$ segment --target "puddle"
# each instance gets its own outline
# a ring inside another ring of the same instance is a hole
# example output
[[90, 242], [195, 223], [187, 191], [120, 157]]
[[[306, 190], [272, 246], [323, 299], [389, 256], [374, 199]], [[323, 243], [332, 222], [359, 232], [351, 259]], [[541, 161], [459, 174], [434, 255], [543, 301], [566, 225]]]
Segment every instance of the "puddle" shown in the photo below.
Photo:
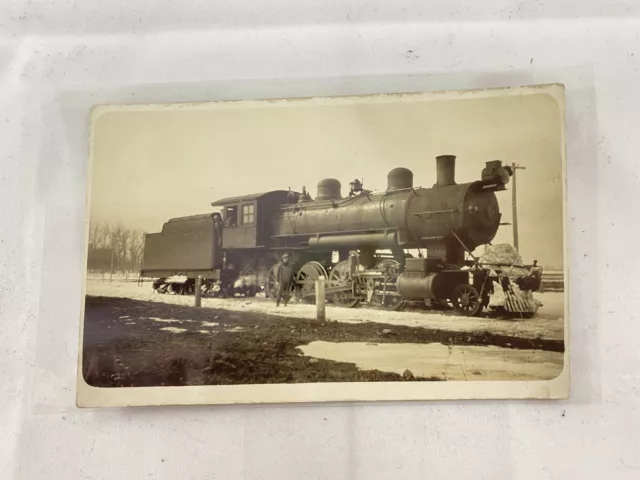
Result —
[[298, 347], [306, 356], [356, 364], [360, 370], [377, 370], [402, 374], [407, 369], [418, 377], [437, 377], [449, 380], [476, 381], [489, 380], [493, 381], [512, 380], [540, 380], [554, 378], [561, 373], [563, 365], [563, 354], [538, 350], [525, 350], [488, 346], [446, 346], [438, 343], [424, 344], [376, 344], [357, 342], [337, 343], [319, 341]]
[[169, 331], [173, 333], [182, 333], [187, 331], [186, 329], [174, 327], [164, 327], [159, 330], [168, 331]]
[[211, 335], [215, 333], [215, 332], [204, 330], [198, 330], [198, 332], [202, 334]]

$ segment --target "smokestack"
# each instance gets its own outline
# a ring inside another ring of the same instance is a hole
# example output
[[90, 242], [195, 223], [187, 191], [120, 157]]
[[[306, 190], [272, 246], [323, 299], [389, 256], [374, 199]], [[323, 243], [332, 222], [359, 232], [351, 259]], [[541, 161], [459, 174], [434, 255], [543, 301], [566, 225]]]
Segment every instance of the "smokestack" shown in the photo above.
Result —
[[456, 156], [452, 155], [442, 155], [436, 157], [437, 165], [437, 178], [436, 187], [442, 187], [451, 185], [455, 185], [455, 162]]

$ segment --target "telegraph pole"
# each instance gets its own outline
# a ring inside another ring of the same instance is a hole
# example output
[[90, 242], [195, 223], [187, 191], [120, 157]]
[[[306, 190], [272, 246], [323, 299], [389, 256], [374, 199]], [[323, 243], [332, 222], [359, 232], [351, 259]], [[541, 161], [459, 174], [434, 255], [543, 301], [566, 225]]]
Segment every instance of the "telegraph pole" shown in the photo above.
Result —
[[526, 167], [522, 167], [517, 165], [516, 163], [512, 163], [511, 167], [513, 171], [512, 179], [513, 183], [512, 190], [512, 209], [513, 237], [514, 247], [519, 253], [518, 225], [517, 222], [517, 205], [516, 182], [516, 173], [518, 169], [526, 170]]

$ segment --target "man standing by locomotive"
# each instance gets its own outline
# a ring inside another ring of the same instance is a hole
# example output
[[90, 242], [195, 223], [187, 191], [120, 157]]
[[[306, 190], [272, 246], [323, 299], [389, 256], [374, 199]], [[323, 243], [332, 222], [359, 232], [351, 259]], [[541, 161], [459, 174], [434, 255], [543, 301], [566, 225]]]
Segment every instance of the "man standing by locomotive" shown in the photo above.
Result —
[[278, 266], [276, 274], [277, 287], [276, 302], [276, 306], [280, 306], [280, 301], [284, 299], [284, 306], [286, 306], [290, 298], [294, 275], [293, 267], [290, 262], [290, 257], [289, 253], [285, 253], [283, 256], [281, 261]]
[[532, 265], [530, 269], [530, 273], [529, 275], [531, 279], [531, 283], [530, 287], [532, 291], [540, 291], [541, 286], [542, 282], [542, 277], [543, 269], [537, 264], [537, 260], [534, 260]]

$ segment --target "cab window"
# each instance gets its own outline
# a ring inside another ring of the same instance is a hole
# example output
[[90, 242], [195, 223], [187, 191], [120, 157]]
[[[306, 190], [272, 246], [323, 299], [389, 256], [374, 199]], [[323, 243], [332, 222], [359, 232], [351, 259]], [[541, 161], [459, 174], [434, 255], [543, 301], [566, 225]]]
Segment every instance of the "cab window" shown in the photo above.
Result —
[[237, 211], [237, 207], [235, 206], [231, 206], [233, 207], [227, 207], [226, 210], [226, 223], [225, 221], [226, 226], [234, 226], [238, 225]]
[[244, 225], [249, 224], [253, 224], [254, 222], [254, 204], [247, 204], [242, 206], [242, 224]]

